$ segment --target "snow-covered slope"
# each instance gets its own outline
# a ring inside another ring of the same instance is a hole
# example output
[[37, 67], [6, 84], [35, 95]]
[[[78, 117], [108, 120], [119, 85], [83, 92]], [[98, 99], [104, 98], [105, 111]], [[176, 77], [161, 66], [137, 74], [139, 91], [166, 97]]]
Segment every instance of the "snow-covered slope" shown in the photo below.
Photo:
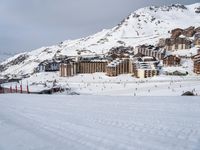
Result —
[[[111, 48], [115, 46], [122, 46], [120, 45], [129, 46], [135, 46], [139, 44], [151, 43], [152, 44], [157, 43], [159, 38], [169, 36], [168, 31], [178, 27], [182, 28], [186, 28], [190, 26], [200, 26], [200, 14], [198, 11], [200, 7], [200, 2], [195, 4], [186, 6], [177, 4], [177, 5], [158, 7], [153, 6], [140, 9], [131, 14], [119, 24], [115, 27], [111, 29], [105, 30], [91, 36], [84, 38], [69, 41], [65, 41], [57, 45], [49, 47], [45, 47], [29, 52], [18, 55], [11, 58], [1, 64], [0, 69], [2, 74], [27, 74], [32, 73], [35, 67], [42, 61], [47, 59], [51, 59], [55, 54], [72, 56], [77, 55], [77, 50], [87, 50], [83, 54], [105, 53]], [[18, 57], [20, 56], [20, 60]]]
[[0, 149], [3, 150], [98, 150], [183, 150], [199, 150], [200, 144], [200, 102], [198, 97], [125, 97], [93, 96], [63, 96], [21, 95], [0, 95]]

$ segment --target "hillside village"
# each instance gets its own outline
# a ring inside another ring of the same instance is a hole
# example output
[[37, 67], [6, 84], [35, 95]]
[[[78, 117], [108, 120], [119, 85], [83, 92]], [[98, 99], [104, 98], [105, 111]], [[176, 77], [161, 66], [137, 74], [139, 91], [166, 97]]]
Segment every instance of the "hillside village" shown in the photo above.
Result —
[[[171, 31], [170, 30], [171, 37], [165, 38], [160, 39], [156, 45], [139, 45], [135, 47], [114, 47], [107, 53], [99, 55], [86, 55], [84, 56], [79, 53], [75, 56], [65, 56], [61, 55], [55, 56], [53, 60], [46, 60], [43, 62], [41, 62], [35, 70], [35, 72], [50, 72], [59, 71], [61, 77], [68, 77], [75, 76], [78, 74], [90, 74], [98, 72], [102, 72], [111, 77], [117, 76], [121, 74], [130, 74], [137, 78], [146, 78], [161, 75], [159, 74], [174, 75], [186, 75], [189, 73], [186, 71], [179, 71], [178, 69], [171, 72], [167, 71], [163, 72], [163, 68], [168, 67], [176, 67], [181, 66], [182, 59], [194, 62], [193, 63], [193, 69], [191, 68], [195, 74], [200, 74], [200, 27], [190, 27], [183, 29], [177, 28]], [[194, 55], [188, 55], [188, 53], [184, 56], [180, 56], [177, 54], [172, 54], [175, 52], [180, 52], [184, 50], [189, 50], [194, 47], [195, 49]]]
[[[160, 94], [159, 89], [163, 89], [162, 93], [173, 95], [180, 95], [186, 91], [194, 91], [200, 88], [198, 85], [200, 71], [199, 67], [200, 51], [200, 40], [199, 11], [200, 5], [198, 3], [190, 5], [184, 5], [178, 4], [158, 7], [154, 6], [142, 8], [132, 13], [119, 24], [111, 29], [105, 29], [93, 35], [81, 39], [63, 41], [53, 46], [42, 47], [38, 49], [21, 53], [14, 56], [0, 63], [0, 84], [6, 88], [7, 92], [22, 92], [40, 93], [45, 90], [45, 92], [58, 91], [61, 89], [66, 89], [79, 94], [106, 94], [110, 95], [114, 94], [137, 95]], [[123, 92], [119, 93], [120, 88]], [[189, 86], [188, 83], [194, 83]], [[190, 21], [187, 20], [192, 17]], [[139, 83], [145, 83], [140, 85]]]

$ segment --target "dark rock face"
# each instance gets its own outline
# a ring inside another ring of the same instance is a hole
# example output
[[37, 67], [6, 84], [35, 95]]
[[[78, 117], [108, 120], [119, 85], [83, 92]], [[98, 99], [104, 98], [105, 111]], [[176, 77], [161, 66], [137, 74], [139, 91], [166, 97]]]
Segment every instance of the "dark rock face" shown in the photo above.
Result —
[[184, 5], [178, 4], [172, 4], [171, 7], [174, 8], [172, 7], [182, 9], [186, 10], [187, 9]]
[[199, 13], [200, 15], [200, 7], [198, 7], [195, 9], [195, 13]]
[[186, 92], [181, 95], [184, 96], [195, 96], [195, 94], [193, 92], [189, 91]]
[[159, 9], [163, 11], [169, 11], [175, 8], [177, 9], [186, 10], [187, 10], [187, 7], [183, 5], [179, 4], [173, 4], [170, 6], [162, 6], [164, 7], [151, 6], [148, 8], [152, 11], [157, 12], [158, 8]]

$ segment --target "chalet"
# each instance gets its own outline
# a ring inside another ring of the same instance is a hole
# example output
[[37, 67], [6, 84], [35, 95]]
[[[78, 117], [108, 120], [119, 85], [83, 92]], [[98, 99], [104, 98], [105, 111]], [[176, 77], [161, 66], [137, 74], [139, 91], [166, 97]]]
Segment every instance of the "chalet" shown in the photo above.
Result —
[[177, 28], [171, 31], [171, 38], [176, 39], [174, 38], [178, 38], [181, 34], [182, 35], [186, 37], [193, 37], [196, 32], [196, 30], [199, 28], [195, 29], [196, 28], [192, 26], [190, 27], [189, 27], [185, 29], [183, 29]]
[[109, 56], [114, 60], [118, 58], [129, 58], [129, 56], [134, 54], [133, 47], [128, 47], [121, 46], [117, 47], [114, 47], [109, 50], [108, 55]]
[[46, 61], [44, 61], [40, 63], [36, 69], [36, 72], [45, 72], [45, 69], [48, 62]]
[[177, 28], [171, 31], [171, 38], [176, 38], [180, 36], [182, 34], [183, 30], [184, 29]]
[[189, 27], [185, 29], [184, 29], [182, 34], [187, 37], [193, 37], [196, 32], [195, 29], [195, 27], [193, 26]]
[[[55, 54], [53, 58], [55, 60], [59, 61], [63, 61], [68, 59], [68, 56], [59, 54]], [[58, 49], [58, 51], [59, 51], [59, 50]]]
[[59, 71], [59, 64], [61, 64], [57, 61], [53, 60], [46, 60], [42, 62], [41, 62], [36, 69], [36, 72], [48, 72], [55, 71]]
[[130, 63], [130, 60], [125, 58], [121, 59], [118, 59], [114, 60], [107, 65], [106, 70], [106, 74], [109, 76], [117, 76], [121, 74], [126, 74], [130, 73], [130, 65], [129, 67]]
[[161, 60], [164, 58], [166, 52], [165, 50], [158, 47], [157, 47], [150, 45], [142, 45], [137, 47], [136, 46], [137, 53], [140, 53], [146, 56], [154, 57]]
[[[160, 39], [159, 42], [158, 46], [161, 47], [162, 47], [169, 51], [172, 51], [185, 49], [189, 49], [191, 48], [193, 44], [196, 45], [200, 45], [200, 38], [199, 40], [200, 34], [200, 27], [194, 28], [196, 27], [191, 26], [191, 27], [184, 29], [182, 29], [178, 28], [171, 31], [171, 37], [169, 38], [164, 39]], [[190, 39], [194, 37], [194, 42], [195, 43]]]
[[163, 65], [166, 66], [179, 66], [180, 64], [181, 58], [178, 57], [173, 55], [168, 55], [164, 57], [163, 60]]
[[166, 49], [168, 51], [172, 51], [186, 49], [190, 49], [192, 45], [192, 42], [190, 40], [183, 36], [181, 36], [177, 38], [171, 38], [161, 39], [159, 45], [164, 47], [164, 49]]

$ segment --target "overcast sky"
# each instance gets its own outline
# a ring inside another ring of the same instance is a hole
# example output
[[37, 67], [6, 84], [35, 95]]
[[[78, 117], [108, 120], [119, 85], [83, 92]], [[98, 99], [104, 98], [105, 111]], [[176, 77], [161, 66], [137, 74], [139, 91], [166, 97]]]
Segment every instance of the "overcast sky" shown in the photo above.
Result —
[[8, 51], [12, 52], [27, 51], [44, 46], [53, 45], [64, 40], [70, 39], [74, 39], [90, 35], [99, 31], [105, 28], [111, 28], [118, 24], [120, 21], [126, 17], [132, 12], [139, 8], [151, 5], [168, 5], [173, 3], [190, 4], [200, 1], [198, 0], [1, 0], [0, 5], [0, 51]]

